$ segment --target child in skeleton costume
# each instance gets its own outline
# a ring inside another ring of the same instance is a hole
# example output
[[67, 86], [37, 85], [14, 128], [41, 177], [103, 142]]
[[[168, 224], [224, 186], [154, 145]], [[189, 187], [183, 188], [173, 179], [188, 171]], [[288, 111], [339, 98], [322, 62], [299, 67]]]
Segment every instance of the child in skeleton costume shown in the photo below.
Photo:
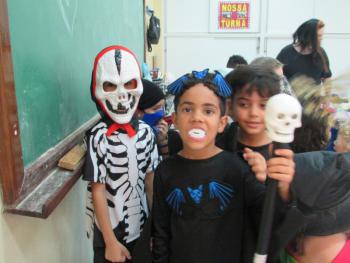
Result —
[[[225, 98], [231, 94], [230, 88], [219, 72], [212, 74], [205, 70], [201, 72], [194, 71], [180, 78], [169, 86], [169, 91], [175, 94], [173, 122], [180, 133], [183, 144], [183, 148], [179, 153], [164, 160], [158, 167], [155, 173], [153, 211], [153, 262], [209, 263], [216, 262], [243, 262], [242, 256], [244, 227], [246, 212], [247, 210], [255, 221], [255, 227], [258, 225], [265, 189], [265, 185], [257, 181], [246, 163], [235, 154], [222, 150], [215, 145], [215, 139], [218, 132], [222, 132], [227, 122], [225, 111]], [[268, 175], [282, 182], [290, 175], [276, 172], [281, 167], [277, 161], [268, 167]], [[261, 163], [256, 165], [259, 170], [267, 167], [258, 167]], [[267, 176], [258, 178], [264, 180]]]
[[146, 194], [150, 201], [153, 181], [153, 171], [158, 161], [158, 154], [154, 134], [149, 126], [133, 117], [143, 90], [139, 65], [133, 53], [125, 47], [119, 46], [112, 46], [104, 49], [96, 56], [93, 69], [91, 89], [92, 98], [102, 116], [101, 120], [91, 129], [87, 133], [87, 142], [88, 150], [83, 179], [90, 182], [89, 189], [92, 193], [93, 208], [90, 206], [90, 215], [94, 223], [94, 239], [93, 243], [94, 249], [94, 262], [131, 262], [131, 251], [142, 230], [145, 221], [149, 213]]

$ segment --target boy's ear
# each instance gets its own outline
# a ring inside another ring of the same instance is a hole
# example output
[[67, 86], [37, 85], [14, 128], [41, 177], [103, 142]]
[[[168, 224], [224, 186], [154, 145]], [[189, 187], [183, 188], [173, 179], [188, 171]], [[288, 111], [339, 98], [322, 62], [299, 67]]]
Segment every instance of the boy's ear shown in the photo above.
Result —
[[231, 98], [227, 98], [226, 101], [226, 106], [225, 104], [226, 110], [226, 115], [230, 116], [231, 118], [233, 115], [232, 106], [233, 108], [232, 100]]
[[177, 119], [176, 116], [176, 112], [173, 112], [171, 116], [172, 118], [172, 123], [173, 123], [175, 128], [177, 128], [177, 122], [176, 124]]
[[220, 133], [224, 131], [224, 129], [226, 126], [228, 122], [228, 116], [226, 115], [221, 117], [220, 116], [220, 121], [218, 129], [218, 133]]

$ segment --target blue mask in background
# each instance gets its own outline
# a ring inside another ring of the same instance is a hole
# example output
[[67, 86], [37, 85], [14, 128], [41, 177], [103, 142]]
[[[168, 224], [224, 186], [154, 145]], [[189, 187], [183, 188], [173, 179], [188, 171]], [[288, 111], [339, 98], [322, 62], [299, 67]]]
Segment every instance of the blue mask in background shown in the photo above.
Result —
[[165, 114], [163, 109], [160, 110], [150, 114], [149, 113], [145, 113], [143, 116], [142, 120], [153, 128], [155, 128], [156, 124], [164, 117], [164, 113]]

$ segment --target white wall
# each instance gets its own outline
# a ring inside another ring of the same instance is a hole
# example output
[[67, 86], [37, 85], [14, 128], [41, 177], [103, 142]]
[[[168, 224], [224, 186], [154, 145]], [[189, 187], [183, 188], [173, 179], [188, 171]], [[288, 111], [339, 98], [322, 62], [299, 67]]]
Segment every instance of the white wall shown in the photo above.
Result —
[[[145, 5], [149, 7], [150, 9], [154, 10], [154, 15], [160, 20], [161, 34], [159, 42], [157, 45], [152, 45], [152, 51], [150, 52], [148, 51], [146, 46], [146, 63], [147, 63], [150, 70], [154, 68], [159, 68], [163, 74], [164, 72], [164, 28], [165, 30], [164, 20], [163, 15], [164, 17], [163, 8], [163, 1], [155, 0], [145, 0]], [[147, 31], [150, 17], [146, 12], [145, 17], [146, 21], [145, 27]]]
[[250, 3], [258, 7], [260, 11], [255, 19], [259, 22], [258, 32], [216, 33], [210, 33], [210, 6], [214, 0], [164, 0], [165, 18], [165, 70], [171, 72], [177, 76], [181, 75], [193, 69], [202, 69], [208, 67], [215, 69], [224, 67], [229, 56], [233, 54], [243, 55], [249, 62], [257, 56], [265, 55], [275, 57], [284, 46], [292, 42], [292, 34], [301, 23], [311, 18], [319, 18], [326, 23], [323, 45], [329, 57], [333, 74], [336, 75], [350, 69], [350, 56], [347, 51], [350, 44], [350, 20], [347, 13], [350, 8], [350, 1], [342, 0], [335, 0], [331, 1], [321, 0], [250, 0]]
[[[53, 212], [48, 219], [42, 219], [22, 216], [4, 213], [0, 214], [0, 263], [88, 263], [92, 262], [92, 243], [86, 238], [85, 229], [85, 219], [84, 215], [86, 183], [80, 181], [74, 186], [61, 203]], [[0, 210], [3, 211], [3, 205], [0, 199]]]

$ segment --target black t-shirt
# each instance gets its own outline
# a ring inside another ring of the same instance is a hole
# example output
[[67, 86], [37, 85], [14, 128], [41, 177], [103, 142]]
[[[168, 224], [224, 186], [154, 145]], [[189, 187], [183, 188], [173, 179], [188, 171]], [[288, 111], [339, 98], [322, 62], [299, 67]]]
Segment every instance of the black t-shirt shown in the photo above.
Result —
[[254, 176], [245, 162], [235, 154], [223, 151], [213, 157], [203, 160], [190, 160], [177, 155], [172, 156], [163, 161], [155, 171], [153, 214], [153, 236], [154, 240], [153, 249], [154, 262], [189, 263], [210, 263], [217, 262], [224, 263], [241, 262], [245, 219], [248, 214], [255, 222], [255, 226], [259, 226], [258, 222], [260, 217], [265, 189], [264, 185], [256, 181]]
[[244, 147], [245, 148], [249, 148], [255, 152], [257, 152], [261, 154], [265, 159], [266, 160], [268, 160], [270, 158], [269, 153], [269, 144], [264, 145], [255, 147], [251, 146], [245, 145], [239, 142], [237, 142], [236, 150], [239, 155], [240, 156], [242, 157]]
[[323, 78], [328, 78], [332, 76], [331, 71], [329, 67], [329, 60], [327, 55], [323, 48], [320, 49], [323, 55], [329, 71], [324, 71], [321, 57], [318, 55], [315, 59], [312, 54], [301, 54], [294, 49], [293, 43], [283, 48], [278, 55], [277, 59], [284, 64], [283, 71], [288, 80], [290, 80], [296, 76], [305, 75], [314, 79], [317, 84], [319, 84]]

